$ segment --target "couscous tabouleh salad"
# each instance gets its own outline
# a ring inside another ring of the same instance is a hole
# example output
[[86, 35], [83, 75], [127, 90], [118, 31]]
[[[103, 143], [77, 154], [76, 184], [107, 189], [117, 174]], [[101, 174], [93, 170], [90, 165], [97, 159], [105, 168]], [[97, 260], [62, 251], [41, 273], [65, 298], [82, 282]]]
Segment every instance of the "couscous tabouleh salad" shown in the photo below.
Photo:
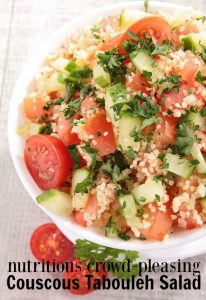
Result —
[[37, 198], [37, 202], [55, 214], [65, 217], [71, 216], [80, 225], [101, 228], [106, 236], [127, 240], [131, 238], [163, 240], [177, 228], [190, 229], [202, 226], [206, 220], [206, 163], [205, 159], [206, 145], [206, 45], [206, 18], [194, 15], [175, 19], [160, 13], [154, 14], [124, 8], [117, 16], [105, 17], [82, 32], [76, 33], [62, 44], [55, 52], [49, 54], [30, 86], [27, 97], [23, 101], [27, 122], [18, 129], [18, 133], [26, 137], [24, 156], [26, 165], [35, 182], [44, 192]]

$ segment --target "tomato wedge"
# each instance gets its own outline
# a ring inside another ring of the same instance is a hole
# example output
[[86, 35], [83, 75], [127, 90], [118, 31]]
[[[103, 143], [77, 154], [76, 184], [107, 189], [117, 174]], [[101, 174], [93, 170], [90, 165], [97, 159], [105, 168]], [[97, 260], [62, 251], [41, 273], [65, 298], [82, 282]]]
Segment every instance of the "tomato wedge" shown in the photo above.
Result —
[[26, 140], [26, 144], [24, 152], [24, 157], [26, 165], [30, 173], [34, 180], [41, 189], [46, 190], [60, 186], [64, 181], [71, 173], [73, 162], [71, 157], [62, 141], [55, 137], [47, 135], [33, 135]]
[[45, 112], [47, 111], [43, 110], [43, 107], [45, 103], [41, 98], [24, 98], [24, 107], [25, 113], [27, 118], [31, 120], [36, 120], [38, 117], [43, 116], [47, 113]]
[[107, 121], [105, 113], [96, 113], [93, 117], [89, 119], [87, 123], [84, 125], [82, 129], [83, 133], [83, 140], [86, 133], [87, 140], [89, 136], [92, 136], [92, 139], [91, 146], [99, 151], [100, 156], [108, 155], [109, 154], [115, 151], [117, 148], [116, 142], [113, 129], [112, 123]]
[[[72, 285], [71, 288], [67, 291], [73, 294], [83, 295], [86, 294], [90, 293], [94, 291], [94, 286], [93, 288], [94, 283], [94, 279], [99, 279], [102, 283], [103, 277], [103, 276], [107, 276], [107, 273], [102, 270], [102, 268], [99, 268], [98, 272], [90, 270], [88, 270], [88, 267], [83, 263], [85, 262], [80, 262], [78, 258], [76, 257], [75, 257], [71, 260], [73, 267], [73, 268], [72, 272], [67, 272], [65, 273], [65, 277], [66, 281], [70, 280], [71, 281], [74, 279], [78, 279], [79, 283], [79, 288], [77, 288], [75, 289]], [[85, 276], [87, 275], [92, 275], [91, 282], [91, 286], [89, 289], [87, 279]], [[81, 272], [79, 268], [75, 267], [76, 265], [81, 266]]]
[[55, 224], [50, 223], [39, 226], [34, 232], [33, 231], [30, 242], [30, 247], [33, 254], [36, 259], [42, 262], [42, 260], [47, 261], [51, 264], [52, 264], [54, 260], [55, 263], [63, 262], [67, 261], [71, 256], [73, 252], [73, 248], [74, 246], [72, 242], [65, 237], [57, 227]]
[[[134, 33], [139, 37], [141, 38], [143, 37], [145, 33], [152, 37], [154, 37], [157, 41], [158, 42], [163, 42], [161, 41], [170, 39], [171, 35], [171, 30], [170, 26], [167, 21], [163, 18], [158, 16], [154, 16], [150, 17], [146, 17], [139, 20], [128, 28], [126, 32], [123, 35], [121, 41], [121, 45], [124, 41], [128, 40], [132, 40], [131, 39], [127, 32], [130, 31]], [[120, 52], [124, 53], [126, 52], [122, 51]]]
[[140, 231], [145, 237], [155, 239], [160, 241], [164, 239], [165, 236], [169, 231], [172, 225], [172, 220], [170, 216], [171, 214], [170, 210], [168, 210], [165, 212], [159, 211], [157, 208], [155, 212], [151, 212], [150, 210], [146, 210], [146, 213], [150, 215], [149, 216], [146, 220], [151, 223], [151, 226], [145, 229], [141, 229]]
[[59, 138], [60, 138], [67, 147], [72, 144], [79, 144], [80, 142], [80, 141], [77, 134], [72, 132], [72, 130], [73, 126], [69, 123], [73, 120], [79, 118], [77, 117], [79, 116], [75, 115], [70, 119], [69, 120], [65, 119], [64, 114], [60, 112], [59, 117], [57, 123], [57, 130]]

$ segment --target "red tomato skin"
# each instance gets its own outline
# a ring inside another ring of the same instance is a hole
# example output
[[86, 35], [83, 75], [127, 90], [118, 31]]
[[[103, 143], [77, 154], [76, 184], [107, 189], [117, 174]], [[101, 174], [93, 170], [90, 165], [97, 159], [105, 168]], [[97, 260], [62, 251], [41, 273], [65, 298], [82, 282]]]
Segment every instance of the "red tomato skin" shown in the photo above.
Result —
[[136, 73], [134, 77], [133, 77], [131, 82], [130, 83], [127, 79], [126, 83], [126, 87], [129, 88], [130, 88], [130, 92], [132, 93], [140, 90], [142, 93], [146, 93], [148, 96], [150, 93], [150, 89], [149, 91], [150, 85], [140, 73]]
[[77, 211], [73, 211], [73, 215], [75, 222], [76, 222], [80, 225], [84, 227], [87, 227], [87, 224], [85, 220], [84, 219], [83, 211], [82, 213], [80, 210], [75, 210]]
[[[76, 289], [71, 287], [67, 291], [73, 294], [82, 295], [88, 294], [94, 291], [94, 279], [97, 278], [102, 282], [103, 281], [103, 277], [107, 277], [107, 272], [104, 272], [102, 268], [100, 267], [99, 266], [98, 271], [93, 270], [85, 265], [85, 263], [80, 261], [77, 257], [74, 257], [71, 261], [74, 267], [75, 266], [77, 267], [72, 269], [73, 272], [67, 272], [65, 273], [65, 277], [66, 281], [71, 280], [77, 278], [79, 281], [79, 288]], [[88, 287], [86, 275], [93, 275], [91, 279], [91, 286], [90, 288]]]
[[156, 129], [154, 133], [154, 140], [160, 142], [165, 145], [174, 144], [175, 142], [175, 137], [177, 132], [177, 128], [176, 127], [178, 122], [178, 118], [174, 118], [173, 116], [166, 116], [160, 115], [160, 116], [162, 120], [160, 129]]
[[80, 106], [81, 115], [84, 117], [87, 117], [88, 113], [93, 113], [91, 112], [98, 108], [98, 104], [96, 103], [94, 98], [90, 96], [86, 96], [82, 102]]
[[195, 74], [196, 74], [198, 70], [198, 66], [195, 62], [195, 58], [194, 54], [188, 51], [185, 53], [185, 57], [183, 57], [183, 60], [185, 60], [185, 65], [183, 69], [181, 69], [177, 67], [173, 69], [173, 72], [177, 74], [182, 76], [181, 79], [184, 82], [188, 83], [194, 82]]
[[[114, 152], [117, 148], [115, 137], [113, 129], [112, 123], [107, 121], [106, 116], [104, 113], [96, 113], [93, 117], [89, 119], [85, 125], [83, 127], [83, 133], [86, 133], [87, 136], [91, 135], [93, 136], [92, 141], [95, 141], [92, 143], [91, 141], [91, 147], [96, 148], [99, 152], [100, 156], [104, 156]], [[97, 136], [97, 132], [101, 132], [101, 136]], [[107, 132], [108, 133], [107, 135], [103, 135]]]
[[151, 211], [147, 211], [145, 212], [149, 213], [149, 218], [147, 219], [151, 224], [151, 226], [149, 228], [140, 230], [141, 233], [148, 238], [156, 239], [157, 240], [162, 241], [167, 233], [168, 233], [172, 225], [172, 220], [170, 216], [170, 210], [168, 210], [165, 212], [159, 211], [157, 208], [156, 210], [153, 214]]
[[35, 120], [39, 117], [41, 116], [45, 116], [46, 112], [47, 111], [43, 110], [44, 102], [41, 98], [24, 98], [24, 110], [27, 118], [34, 121]]
[[[73, 250], [74, 246], [72, 242], [65, 237], [57, 227], [55, 224], [49, 223], [48, 224], [44, 224], [38, 227], [32, 234], [30, 241], [30, 246], [32, 253], [36, 259], [40, 261], [41, 262], [42, 260], [46, 261], [48, 260], [50, 264], [62, 262], [64, 262], [70, 258], [73, 252]], [[58, 255], [55, 254], [58, 253]]]
[[[47, 135], [32, 135], [26, 140], [26, 144], [24, 152], [24, 158], [27, 168], [37, 185], [43, 190], [47, 190], [51, 188], [55, 188], [61, 185], [64, 181], [71, 173], [73, 162], [71, 157], [62, 141], [55, 137]], [[48, 172], [48, 168], [54, 168], [49, 174], [44, 172]], [[43, 173], [48, 177], [43, 179], [40, 173]]]
[[103, 43], [101, 48], [101, 52], [102, 51], [106, 52], [118, 47], [119, 47], [122, 37], [122, 34], [121, 33], [117, 35], [110, 40], [106, 42]]
[[176, 103], [182, 104], [183, 100], [184, 96], [185, 98], [184, 90], [187, 93], [191, 86], [185, 83], [182, 83], [181, 87], [179, 89], [179, 93], [173, 92], [168, 92], [165, 94], [165, 98], [162, 104], [162, 106], [163, 110], [168, 111], [170, 109], [174, 109]]
[[75, 115], [70, 119], [68, 120], [64, 118], [64, 114], [62, 113], [60, 113], [57, 124], [57, 130], [59, 138], [60, 138], [66, 147], [70, 146], [72, 144], [79, 144], [80, 142], [80, 141], [77, 134], [72, 132], [72, 130], [73, 126], [69, 123], [73, 120], [76, 119], [78, 119], [78, 117], [79, 116]]
[[[126, 33], [129, 31], [136, 33], [138, 37], [142, 37], [146, 33], [153, 37], [159, 42], [160, 42], [169, 38], [170, 38], [171, 34], [171, 29], [168, 23], [164, 18], [157, 16], [154, 16], [150, 17], [145, 17], [131, 25], [123, 35], [121, 41], [121, 45], [124, 41], [129, 40], [131, 40], [131, 37]], [[120, 53], [126, 53], [125, 49], [121, 49]]]

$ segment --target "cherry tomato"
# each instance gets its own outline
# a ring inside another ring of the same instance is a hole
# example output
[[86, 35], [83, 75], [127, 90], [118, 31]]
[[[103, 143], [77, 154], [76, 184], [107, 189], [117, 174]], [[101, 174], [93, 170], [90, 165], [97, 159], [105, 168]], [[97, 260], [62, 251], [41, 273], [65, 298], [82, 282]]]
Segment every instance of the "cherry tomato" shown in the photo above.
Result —
[[92, 113], [98, 108], [98, 104], [96, 103], [94, 98], [90, 96], [86, 96], [82, 102], [80, 106], [81, 115], [84, 117], [87, 117], [87, 115]]
[[149, 209], [145, 210], [148, 215], [149, 213], [149, 217], [145, 220], [151, 223], [151, 226], [145, 229], [141, 229], [140, 231], [145, 237], [155, 239], [160, 241], [164, 239], [165, 236], [169, 231], [172, 225], [172, 220], [170, 216], [171, 215], [171, 211], [168, 209], [167, 208], [166, 212], [159, 211], [156, 207], [156, 211], [155, 212], [151, 212]]
[[[145, 33], [152, 37], [154, 37], [157, 41], [158, 42], [163, 42], [161, 41], [170, 39], [171, 35], [171, 30], [170, 26], [167, 21], [163, 18], [158, 16], [154, 16], [150, 17], [146, 17], [139, 20], [128, 28], [126, 32], [123, 35], [121, 41], [121, 45], [124, 41], [128, 40], [132, 40], [131, 39], [127, 32], [130, 31], [136, 34], [137, 34], [137, 36], [141, 38], [143, 37]], [[126, 52], [121, 50], [122, 54]]]
[[31, 120], [36, 120], [38, 117], [43, 116], [47, 113], [44, 109], [43, 111], [43, 105], [44, 107], [45, 103], [41, 98], [24, 98], [24, 107], [25, 113], [27, 118]]
[[60, 186], [64, 181], [71, 173], [73, 162], [71, 157], [65, 146], [62, 141], [55, 137], [47, 135], [32, 135], [26, 140], [26, 144], [24, 152], [24, 157], [26, 165], [31, 175], [36, 183], [41, 189], [46, 190]]
[[51, 265], [55, 259], [55, 263], [64, 262], [70, 258], [73, 252], [73, 248], [74, 246], [72, 242], [65, 237], [57, 227], [55, 224], [48, 223], [50, 224], [45, 224], [38, 227], [32, 234], [30, 242], [30, 247], [33, 254], [36, 259], [40, 261], [44, 260], [45, 261], [49, 261]]
[[57, 128], [58, 136], [67, 147], [72, 144], [79, 144], [80, 142], [80, 141], [77, 134], [72, 132], [72, 130], [73, 126], [69, 123], [73, 120], [76, 119], [78, 119], [78, 117], [79, 116], [75, 115], [71, 118], [67, 120], [65, 118], [63, 113], [60, 113], [59, 116], [57, 123]]
[[104, 113], [96, 113], [93, 117], [88, 120], [86, 124], [82, 127], [83, 132], [83, 136], [85, 132], [87, 137], [88, 136], [92, 135], [92, 139], [91, 146], [99, 151], [100, 156], [108, 155], [109, 154], [115, 151], [117, 148], [116, 142], [112, 125], [112, 123], [107, 121], [106, 116]]
[[[93, 288], [94, 283], [94, 279], [99, 279], [101, 283], [103, 279], [103, 276], [107, 276], [107, 273], [102, 270], [103, 269], [99, 267], [99, 268], [98, 272], [92, 270], [88, 270], [88, 268], [84, 263], [79, 261], [78, 258], [74, 257], [71, 261], [73, 264], [73, 272], [67, 272], [65, 273], [65, 277], [66, 281], [70, 280], [71, 281], [74, 279], [78, 279], [79, 283], [79, 288], [77, 289], [75, 289], [72, 285], [71, 288], [67, 291], [73, 294], [83, 295], [86, 294], [90, 293], [94, 291], [94, 286]], [[91, 281], [91, 286], [89, 289], [87, 281], [88, 279], [84, 276], [87, 275], [92, 275]], [[81, 271], [78, 267], [75, 268], [76, 265], [81, 267]]]
[[80, 211], [74, 211], [73, 215], [75, 219], [76, 222], [82, 226], [87, 227], [86, 222], [84, 218], [84, 214], [86, 213], [90, 215], [94, 215], [97, 216], [98, 209], [97, 198], [96, 194], [90, 194], [88, 201], [85, 207]]
[[140, 73], [136, 73], [134, 77], [133, 76], [132, 81], [126, 81], [126, 87], [130, 88], [130, 92], [132, 93], [137, 91], [141, 91], [142, 93], [146, 93], [148, 96], [150, 93], [150, 89], [149, 91], [150, 85], [146, 80]]
[[108, 41], [103, 43], [102, 48], [101, 46], [101, 51], [102, 51], [106, 52], [118, 47], [120, 44], [122, 38], [122, 34], [119, 34], [117, 35]]

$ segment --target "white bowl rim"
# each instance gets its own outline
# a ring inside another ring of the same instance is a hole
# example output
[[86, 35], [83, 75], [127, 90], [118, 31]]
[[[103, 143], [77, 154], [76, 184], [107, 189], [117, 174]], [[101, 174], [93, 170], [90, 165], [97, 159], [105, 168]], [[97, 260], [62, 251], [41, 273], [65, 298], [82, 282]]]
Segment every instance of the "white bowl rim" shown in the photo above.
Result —
[[[18, 175], [27, 191], [35, 202], [35, 197], [41, 192], [31, 178], [23, 162], [22, 153], [18, 152], [21, 147], [20, 142], [17, 138], [15, 130], [19, 123], [19, 117], [20, 111], [17, 115], [18, 105], [20, 105], [20, 99], [22, 99], [27, 86], [31, 80], [35, 73], [34, 72], [41, 63], [48, 53], [48, 49], [55, 48], [54, 45], [58, 46], [65, 38], [69, 36], [69, 31], [72, 32], [71, 28], [81, 29], [82, 26], [78, 26], [79, 21], [89, 23], [90, 18], [97, 19], [102, 16], [126, 7], [143, 9], [143, 1], [127, 1], [114, 4], [108, 5], [78, 17], [62, 26], [51, 35], [32, 55], [24, 67], [16, 83], [10, 104], [8, 122], [8, 132], [9, 146], [13, 162]], [[155, 258], [156, 254], [152, 252], [155, 250], [166, 253], [166, 251], [191, 244], [204, 238], [206, 234], [206, 228], [204, 225], [202, 228], [182, 233], [176, 236], [172, 235], [166, 242], [140, 241], [136, 239], [132, 239], [126, 242], [118, 239], [113, 239], [105, 237], [96, 232], [91, 227], [83, 228], [70, 220], [66, 220], [56, 216], [43, 209], [62, 230], [69, 238], [70, 234], [73, 238], [84, 238], [103, 245], [115, 248], [133, 250], [138, 250], [149, 254]], [[186, 8], [182, 6], [171, 3], [166, 3], [154, 1], [150, 5], [152, 10], [179, 10], [183, 12], [190, 8]], [[192, 256], [192, 249], [187, 249], [188, 256]], [[206, 246], [203, 246], [200, 252], [206, 252]]]

